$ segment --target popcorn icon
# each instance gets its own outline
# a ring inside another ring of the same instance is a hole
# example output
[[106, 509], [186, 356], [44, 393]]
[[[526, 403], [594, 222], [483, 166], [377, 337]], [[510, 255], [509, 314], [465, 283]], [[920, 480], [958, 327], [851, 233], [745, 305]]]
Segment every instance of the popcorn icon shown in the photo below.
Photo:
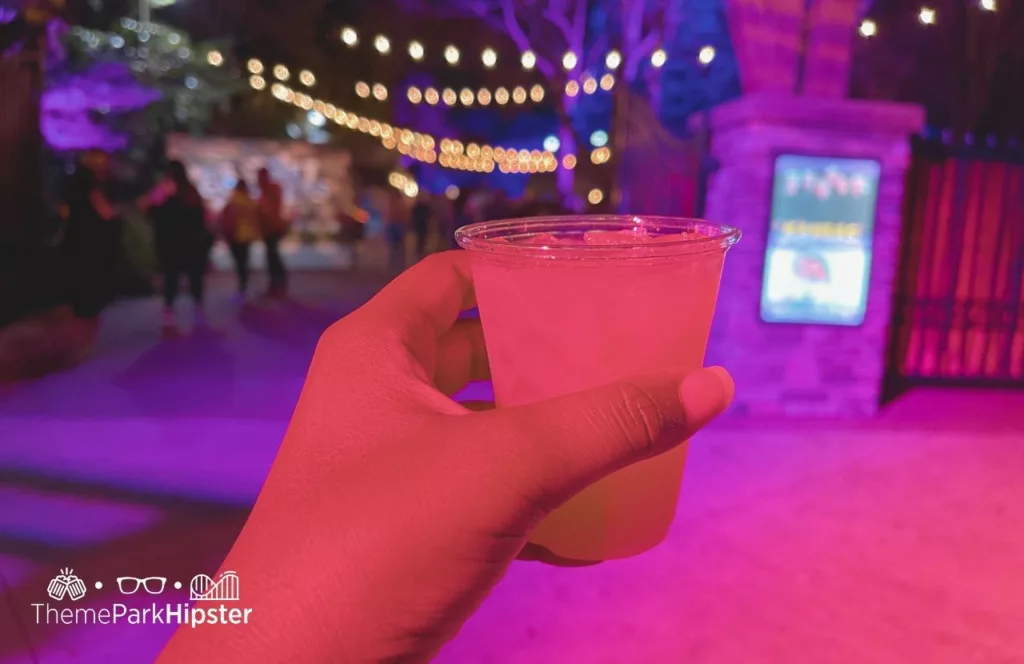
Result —
[[73, 573], [72, 568], [63, 568], [60, 574], [51, 580], [47, 587], [47, 593], [50, 598], [56, 601], [60, 601], [66, 596], [72, 600], [76, 601], [84, 597], [86, 593], [86, 587], [83, 581]]

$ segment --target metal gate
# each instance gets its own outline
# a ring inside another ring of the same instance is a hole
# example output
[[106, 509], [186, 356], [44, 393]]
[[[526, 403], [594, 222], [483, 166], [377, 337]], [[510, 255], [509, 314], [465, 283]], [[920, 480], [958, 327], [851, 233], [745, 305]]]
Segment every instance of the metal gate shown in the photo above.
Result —
[[952, 148], [946, 145], [917, 141], [908, 178], [901, 263], [897, 279], [889, 363], [890, 393], [913, 383], [950, 383], [967, 385], [1024, 386], [1024, 154], [1019, 152]]

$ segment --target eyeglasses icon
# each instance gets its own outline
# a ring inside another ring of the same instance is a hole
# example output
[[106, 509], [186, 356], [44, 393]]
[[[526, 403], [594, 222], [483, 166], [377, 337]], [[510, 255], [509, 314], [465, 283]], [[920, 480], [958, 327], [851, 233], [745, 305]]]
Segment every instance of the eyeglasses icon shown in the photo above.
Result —
[[165, 577], [149, 577], [145, 578], [127, 577], [117, 577], [118, 588], [122, 594], [129, 595], [136, 593], [142, 587], [148, 594], [155, 595], [162, 594], [167, 580]]

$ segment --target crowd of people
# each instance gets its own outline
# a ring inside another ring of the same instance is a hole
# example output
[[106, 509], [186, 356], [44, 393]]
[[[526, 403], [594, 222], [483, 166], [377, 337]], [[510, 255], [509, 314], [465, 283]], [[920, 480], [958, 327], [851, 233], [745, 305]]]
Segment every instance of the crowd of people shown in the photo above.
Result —
[[[251, 259], [253, 244], [264, 243], [269, 284], [266, 296], [279, 298], [287, 294], [288, 280], [280, 245], [291, 229], [282, 189], [266, 168], [260, 170], [253, 184], [240, 177], [222, 210], [213, 215], [181, 161], [170, 161], [152, 189], [128, 204], [146, 216], [151, 227], [163, 303], [162, 328], [170, 334], [176, 331], [175, 303], [184, 280], [195, 306], [196, 324], [205, 324], [204, 299], [212, 249], [219, 238], [228, 248], [236, 273], [236, 300], [242, 304], [252, 296]], [[502, 189], [481, 188], [459, 192], [458, 196], [434, 195], [422, 189], [413, 199], [395, 188], [370, 188], [357, 195], [352, 208], [340, 214], [340, 241], [351, 248], [352, 268], [361, 268], [359, 255], [370, 252], [360, 245], [374, 241], [386, 247], [386, 271], [394, 276], [432, 251], [454, 248], [454, 230], [477, 221], [567, 213], [557, 202], [539, 200], [529, 195], [512, 201]], [[113, 295], [120, 231], [126, 205], [112, 202], [109, 159], [103, 152], [85, 152], [70, 179], [64, 197], [65, 232], [64, 237], [68, 292], [76, 317], [94, 320]]]

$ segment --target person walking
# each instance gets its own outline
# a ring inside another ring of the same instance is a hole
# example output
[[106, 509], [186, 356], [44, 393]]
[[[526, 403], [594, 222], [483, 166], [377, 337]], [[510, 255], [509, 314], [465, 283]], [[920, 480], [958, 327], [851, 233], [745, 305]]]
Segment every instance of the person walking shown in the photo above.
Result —
[[419, 195], [411, 213], [411, 224], [415, 242], [415, 256], [414, 260], [418, 261], [424, 259], [426, 252], [426, 244], [431, 222], [433, 217], [433, 210], [429, 194], [422, 192]]
[[385, 231], [388, 248], [388, 270], [390, 274], [397, 274], [406, 268], [405, 244], [406, 229], [408, 225], [409, 207], [403, 194], [394, 189], [388, 196], [388, 217]]
[[159, 184], [139, 203], [141, 208], [148, 211], [154, 226], [155, 246], [162, 277], [163, 303], [162, 324], [165, 334], [176, 332], [174, 307], [182, 276], [187, 278], [195, 309], [195, 324], [203, 327], [206, 323], [204, 307], [204, 283], [209, 251], [212, 245], [212, 236], [206, 225], [206, 212], [203, 199], [189, 178], [184, 163], [172, 160]]
[[250, 271], [250, 255], [252, 243], [260, 239], [260, 229], [258, 203], [250, 195], [248, 186], [244, 179], [240, 178], [221, 215], [220, 224], [221, 231], [228, 243], [235, 266], [238, 283], [237, 300], [244, 303], [247, 299]]
[[262, 168], [258, 173], [258, 182], [260, 190], [260, 197], [258, 203], [260, 224], [266, 249], [267, 263], [270, 281], [269, 296], [279, 297], [287, 294], [287, 271], [280, 252], [280, 243], [288, 233], [290, 224], [284, 213], [283, 204], [283, 193], [279, 184], [272, 179], [268, 169]]

